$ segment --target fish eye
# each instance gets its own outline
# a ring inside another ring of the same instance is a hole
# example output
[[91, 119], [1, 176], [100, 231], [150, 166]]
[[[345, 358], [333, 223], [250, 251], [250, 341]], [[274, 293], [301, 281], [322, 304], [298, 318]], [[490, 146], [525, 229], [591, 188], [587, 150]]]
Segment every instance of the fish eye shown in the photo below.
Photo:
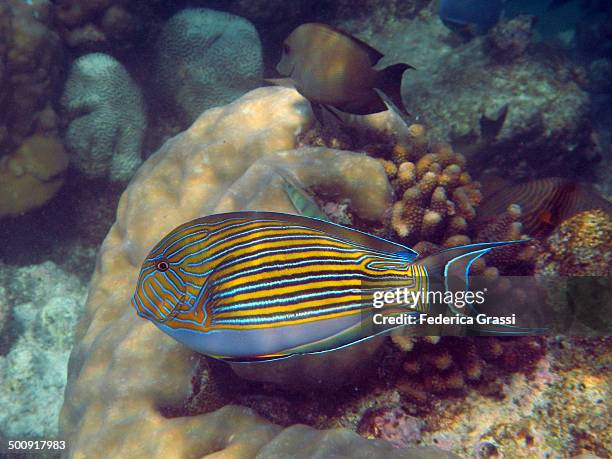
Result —
[[283, 46], [283, 53], [285, 54], [289, 54], [291, 50], [290, 46], [286, 43], [284, 43]]
[[155, 265], [156, 269], [161, 272], [164, 272], [168, 270], [170, 266], [167, 260], [163, 259], [159, 260], [158, 260]]

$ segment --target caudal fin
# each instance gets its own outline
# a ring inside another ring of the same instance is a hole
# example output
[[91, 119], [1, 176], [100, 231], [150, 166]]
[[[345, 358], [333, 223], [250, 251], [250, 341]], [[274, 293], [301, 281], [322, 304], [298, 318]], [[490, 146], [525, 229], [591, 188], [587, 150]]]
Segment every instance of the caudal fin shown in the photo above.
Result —
[[[467, 291], [469, 288], [469, 275], [471, 266], [476, 260], [495, 248], [506, 246], [519, 243], [524, 243], [529, 241], [527, 238], [520, 240], [473, 244], [446, 249], [426, 258], [422, 263], [426, 268], [429, 275], [432, 280], [438, 282], [433, 282], [433, 287], [441, 289], [443, 293], [449, 292]], [[452, 308], [454, 312], [460, 312], [456, 308]]]
[[383, 92], [390, 100], [404, 115], [409, 116], [409, 114], [403, 104], [401, 93], [401, 85], [403, 74], [407, 69], [413, 69], [414, 67], [404, 63], [398, 63], [385, 68], [379, 72], [376, 88]]

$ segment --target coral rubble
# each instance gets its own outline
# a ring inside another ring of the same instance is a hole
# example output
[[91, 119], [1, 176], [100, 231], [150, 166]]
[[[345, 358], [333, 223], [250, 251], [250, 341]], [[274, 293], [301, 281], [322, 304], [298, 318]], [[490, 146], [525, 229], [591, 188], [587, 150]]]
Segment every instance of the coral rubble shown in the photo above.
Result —
[[58, 421], [66, 380], [67, 366], [76, 324], [84, 309], [86, 290], [84, 283], [71, 274], [67, 273], [50, 261], [37, 265], [18, 267], [0, 263], [0, 303], [10, 304], [10, 310], [0, 311], [4, 316], [0, 321], [7, 321], [5, 331], [11, 338], [10, 349], [2, 348], [0, 354], [0, 435], [8, 438], [55, 437], [58, 431]]
[[396, 407], [383, 407], [367, 411], [364, 415], [357, 429], [358, 433], [367, 438], [382, 438], [390, 442], [398, 447], [405, 447], [416, 442], [420, 438], [423, 425], [423, 421], [407, 414], [402, 408]]
[[424, 433], [423, 440], [447, 447], [464, 457], [576, 457], [580, 454], [589, 453], [601, 458], [609, 456], [611, 443], [608, 435], [610, 414], [605, 402], [606, 394], [609, 390], [609, 379], [604, 376], [610, 361], [610, 338], [592, 340], [561, 338], [549, 339], [549, 352], [528, 375], [516, 374], [504, 380], [497, 391], [498, 397], [493, 398], [474, 393], [455, 402], [439, 403], [439, 409], [430, 419], [431, 431]]

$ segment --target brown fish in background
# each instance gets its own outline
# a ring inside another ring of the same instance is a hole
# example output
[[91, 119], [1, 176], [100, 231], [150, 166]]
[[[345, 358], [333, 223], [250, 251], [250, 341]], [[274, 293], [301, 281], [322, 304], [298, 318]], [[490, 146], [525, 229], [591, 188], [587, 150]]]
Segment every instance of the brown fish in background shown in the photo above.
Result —
[[475, 223], [477, 227], [485, 225], [489, 221], [504, 213], [510, 204], [518, 204], [521, 208], [521, 222], [525, 233], [534, 236], [544, 236], [549, 234], [561, 223], [579, 212], [595, 209], [601, 209], [607, 212], [612, 212], [612, 204], [592, 190], [588, 185], [577, 183], [569, 179], [554, 177], [550, 177], [513, 185], [504, 184], [503, 179], [484, 181], [483, 187], [484, 201], [478, 208], [478, 213]]
[[[283, 54], [276, 68], [280, 74], [288, 76], [298, 92], [315, 104], [333, 107], [345, 113], [364, 115], [386, 111], [388, 106], [376, 90], [381, 91], [403, 114], [407, 114], [402, 102], [400, 90], [403, 72], [412, 66], [401, 63], [390, 66], [382, 70], [374, 70], [374, 66], [384, 55], [362, 41], [346, 33], [327, 25], [318, 23], [308, 23], [299, 26], [288, 36], [283, 45]], [[288, 85], [281, 80], [267, 80], [276, 84]]]

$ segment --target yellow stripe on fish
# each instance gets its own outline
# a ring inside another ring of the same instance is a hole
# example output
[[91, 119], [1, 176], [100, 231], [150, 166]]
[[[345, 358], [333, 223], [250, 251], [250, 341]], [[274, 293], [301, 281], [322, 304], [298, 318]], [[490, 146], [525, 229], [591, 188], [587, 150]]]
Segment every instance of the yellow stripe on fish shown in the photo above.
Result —
[[[418, 254], [409, 248], [362, 232], [317, 219], [270, 212], [239, 212], [209, 216], [181, 225], [161, 240], [152, 250], [143, 264], [132, 303], [140, 316], [152, 321], [166, 333], [198, 352], [230, 359], [259, 360], [273, 356], [289, 356], [295, 348], [301, 353], [328, 351], [368, 338], [372, 332], [371, 319], [374, 312], [386, 313], [386, 309], [374, 310], [374, 292], [384, 292], [401, 287], [413, 292], [426, 293], [430, 287], [428, 264], [439, 270], [450, 259], [468, 262], [471, 258], [465, 255], [481, 256], [483, 251], [504, 243], [456, 248], [418, 263], [414, 261]], [[424, 300], [415, 305], [389, 304], [388, 314], [426, 312], [430, 306]]]

